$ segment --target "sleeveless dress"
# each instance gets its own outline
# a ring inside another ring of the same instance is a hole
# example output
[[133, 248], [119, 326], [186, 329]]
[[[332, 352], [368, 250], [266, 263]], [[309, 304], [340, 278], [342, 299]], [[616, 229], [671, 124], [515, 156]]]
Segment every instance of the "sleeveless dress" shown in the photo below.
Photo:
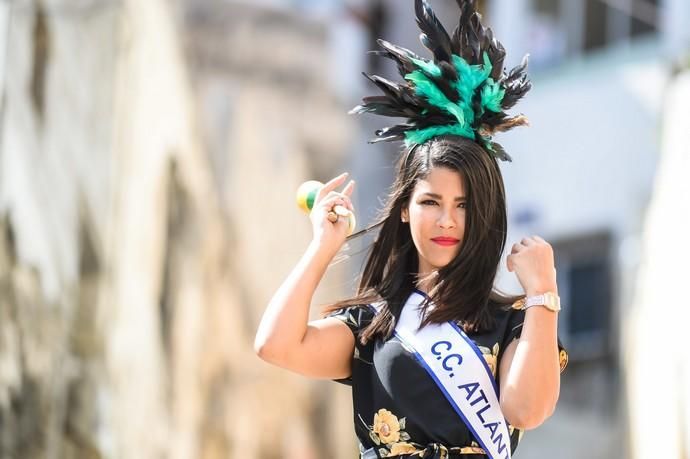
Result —
[[[380, 339], [370, 341], [364, 346], [359, 341], [359, 334], [371, 321], [377, 312], [372, 305], [344, 307], [327, 315], [343, 321], [351, 330], [355, 338], [355, 347], [352, 362], [352, 372], [351, 377], [335, 381], [352, 386], [354, 429], [359, 442], [360, 459], [388, 458], [487, 459], [486, 454], [425, 370], [395, 335], [383, 343]], [[499, 385], [498, 365], [507, 346], [520, 336], [525, 315], [524, 311], [508, 306], [494, 309], [495, 327], [490, 332], [466, 334], [477, 345]], [[509, 425], [511, 450], [514, 452], [524, 432]], [[558, 341], [561, 373], [567, 364], [568, 353]], [[411, 295], [425, 295], [419, 291], [415, 291]]]

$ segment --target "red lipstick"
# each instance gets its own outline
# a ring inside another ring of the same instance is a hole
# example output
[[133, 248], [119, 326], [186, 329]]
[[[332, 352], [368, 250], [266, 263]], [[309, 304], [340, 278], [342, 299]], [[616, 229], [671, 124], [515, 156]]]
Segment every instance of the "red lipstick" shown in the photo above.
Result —
[[456, 245], [459, 241], [460, 240], [450, 237], [435, 237], [437, 238], [432, 238], [431, 240], [440, 245], [445, 246], [451, 246]]

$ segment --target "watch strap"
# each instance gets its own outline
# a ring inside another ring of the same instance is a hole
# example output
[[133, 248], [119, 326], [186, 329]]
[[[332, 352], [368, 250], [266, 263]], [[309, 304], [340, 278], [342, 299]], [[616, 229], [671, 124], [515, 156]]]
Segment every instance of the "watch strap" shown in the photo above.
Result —
[[560, 310], [560, 301], [558, 296], [550, 292], [546, 292], [548, 293], [537, 295], [525, 297], [522, 309], [525, 310], [531, 307], [536, 306], [542, 306], [550, 310], [555, 312]]

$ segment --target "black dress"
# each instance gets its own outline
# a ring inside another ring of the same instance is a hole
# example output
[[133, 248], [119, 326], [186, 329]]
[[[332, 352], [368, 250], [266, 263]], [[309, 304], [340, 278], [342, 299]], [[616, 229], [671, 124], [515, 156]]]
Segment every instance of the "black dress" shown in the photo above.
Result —
[[[378, 339], [363, 345], [358, 340], [360, 331], [368, 325], [376, 313], [372, 306], [352, 306], [327, 314], [343, 321], [355, 335], [355, 348], [352, 363], [352, 377], [336, 381], [352, 386], [354, 425], [360, 448], [361, 458], [443, 458], [486, 459], [486, 455], [470, 431], [458, 416], [426, 371], [395, 335], [385, 342]], [[504, 350], [512, 340], [520, 336], [525, 312], [508, 306], [495, 309], [495, 327], [491, 332], [467, 334], [479, 348], [498, 382], [497, 368]], [[523, 432], [510, 426], [511, 450], [515, 451]], [[559, 342], [561, 372], [567, 364], [568, 355]]]

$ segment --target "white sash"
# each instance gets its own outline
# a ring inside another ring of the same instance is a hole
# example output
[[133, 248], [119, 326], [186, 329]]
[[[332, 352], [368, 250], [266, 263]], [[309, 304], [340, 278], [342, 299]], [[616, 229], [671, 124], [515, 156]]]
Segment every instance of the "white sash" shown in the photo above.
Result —
[[455, 323], [431, 324], [417, 331], [422, 319], [419, 307], [425, 298], [421, 292], [413, 292], [404, 306], [395, 332], [399, 339], [414, 351], [415, 356], [436, 383], [455, 411], [474, 435], [491, 459], [511, 459], [510, 437], [507, 424], [500, 408], [496, 382], [481, 352], [467, 335]]

